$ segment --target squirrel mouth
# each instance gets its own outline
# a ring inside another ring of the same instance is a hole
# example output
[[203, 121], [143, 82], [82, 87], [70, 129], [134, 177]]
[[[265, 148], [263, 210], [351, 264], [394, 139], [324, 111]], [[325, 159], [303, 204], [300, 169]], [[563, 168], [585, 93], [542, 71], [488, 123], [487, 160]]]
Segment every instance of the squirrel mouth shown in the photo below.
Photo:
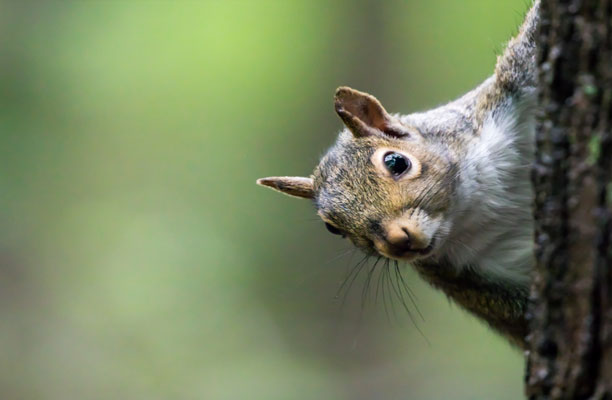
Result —
[[435, 242], [435, 239], [432, 239], [430, 243], [426, 248], [420, 249], [410, 249], [404, 252], [404, 254], [411, 254], [423, 256], [429, 255], [433, 250]]
[[420, 258], [428, 256], [433, 250], [435, 245], [435, 239], [432, 239], [428, 246], [424, 248], [420, 249], [404, 249], [400, 251], [394, 251], [392, 256], [389, 258], [393, 258], [403, 260], [412, 260], [416, 258]]

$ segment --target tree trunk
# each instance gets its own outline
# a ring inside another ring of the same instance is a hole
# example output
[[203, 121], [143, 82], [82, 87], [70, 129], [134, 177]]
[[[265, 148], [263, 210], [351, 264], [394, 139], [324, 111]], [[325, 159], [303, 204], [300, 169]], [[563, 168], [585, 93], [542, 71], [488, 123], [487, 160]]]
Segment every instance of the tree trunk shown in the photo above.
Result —
[[612, 195], [612, 136], [610, 123], [612, 111], [612, 0], [542, 0], [538, 58], [540, 84], [539, 97], [540, 107], [537, 131], [536, 161], [533, 172], [533, 181], [536, 193], [535, 206], [537, 267], [529, 316], [531, 333], [528, 339], [530, 347], [527, 372], [527, 395], [532, 399], [612, 399]]

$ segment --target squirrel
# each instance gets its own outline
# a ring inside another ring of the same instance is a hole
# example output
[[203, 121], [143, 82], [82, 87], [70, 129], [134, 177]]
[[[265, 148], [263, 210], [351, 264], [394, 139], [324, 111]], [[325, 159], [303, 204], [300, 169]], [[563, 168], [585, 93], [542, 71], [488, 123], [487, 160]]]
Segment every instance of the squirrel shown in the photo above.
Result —
[[534, 249], [533, 192], [530, 179], [535, 143], [535, 115], [537, 78], [535, 37], [539, 20], [539, 0], [535, 0], [518, 34], [508, 44], [497, 60], [494, 74], [473, 90], [456, 100], [432, 110], [405, 115], [388, 113], [374, 96], [346, 87], [336, 89], [334, 106], [345, 127], [309, 177], [271, 177], [259, 179], [257, 183], [295, 197], [313, 200], [318, 214], [330, 232], [347, 238], [367, 254], [409, 262], [424, 279], [520, 348], [526, 348], [527, 323], [526, 316], [532, 272], [535, 265]]

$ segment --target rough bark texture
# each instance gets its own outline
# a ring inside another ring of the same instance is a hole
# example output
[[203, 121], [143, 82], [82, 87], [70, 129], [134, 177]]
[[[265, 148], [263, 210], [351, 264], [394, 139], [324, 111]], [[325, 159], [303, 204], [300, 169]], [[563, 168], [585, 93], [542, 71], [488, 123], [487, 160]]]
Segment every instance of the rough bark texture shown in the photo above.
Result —
[[532, 334], [528, 338], [530, 346], [527, 374], [527, 395], [532, 399], [612, 399], [612, 252], [611, 248], [612, 184], [612, 135], [611, 131], [612, 99], [612, 0], [542, 0], [538, 57], [541, 105], [537, 133], [536, 164], [534, 168], [537, 270], [529, 316]]

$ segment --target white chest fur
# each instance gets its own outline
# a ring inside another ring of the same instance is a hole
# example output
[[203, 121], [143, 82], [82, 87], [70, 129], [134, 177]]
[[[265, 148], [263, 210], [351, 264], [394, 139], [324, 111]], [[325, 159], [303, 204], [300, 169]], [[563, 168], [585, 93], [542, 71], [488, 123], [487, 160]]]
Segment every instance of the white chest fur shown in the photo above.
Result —
[[487, 118], [479, 135], [470, 140], [460, 164], [459, 183], [456, 202], [450, 218], [451, 225], [449, 234], [439, 253], [445, 256], [455, 266], [470, 266], [488, 279], [514, 283], [526, 287], [529, 283], [534, 262], [533, 255], [533, 244], [532, 187], [530, 178], [533, 155], [534, 138], [533, 93], [528, 93], [520, 99], [509, 101], [496, 110]]

